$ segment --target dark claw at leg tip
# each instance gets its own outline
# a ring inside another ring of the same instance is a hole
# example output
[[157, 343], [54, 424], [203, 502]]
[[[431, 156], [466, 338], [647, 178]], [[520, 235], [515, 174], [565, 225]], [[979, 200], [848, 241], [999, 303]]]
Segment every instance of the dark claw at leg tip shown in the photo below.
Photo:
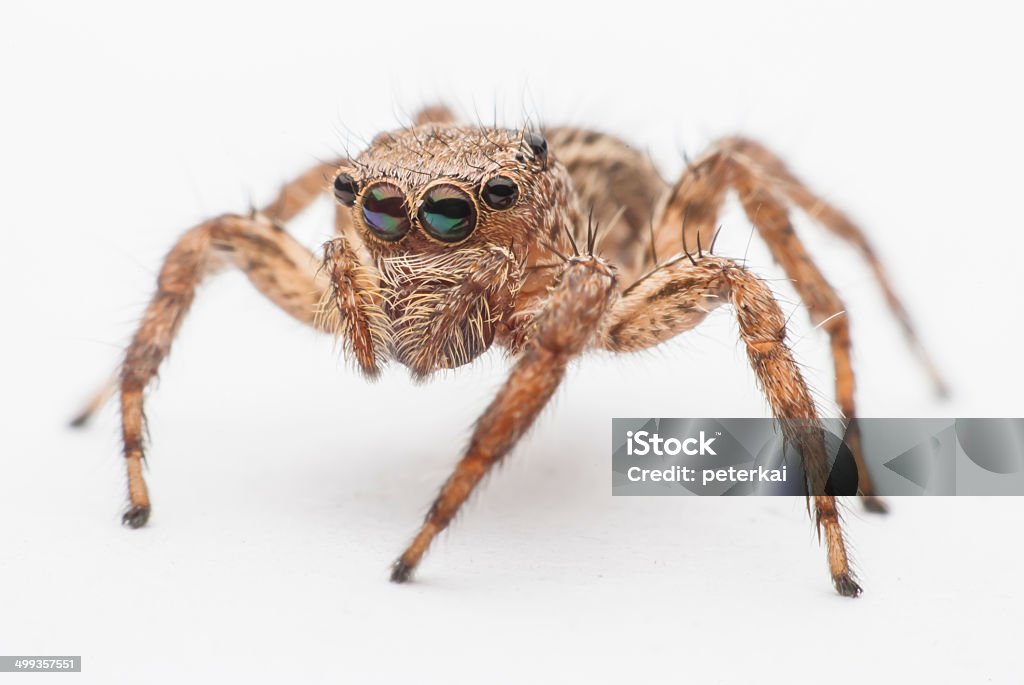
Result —
[[405, 583], [411, 580], [414, 567], [405, 563], [400, 558], [392, 566], [392, 570], [390, 578], [391, 582], [398, 583]]
[[845, 574], [833, 579], [833, 581], [836, 591], [841, 595], [845, 597], [855, 598], [862, 593], [862, 589], [849, 575]]
[[889, 514], [889, 507], [885, 500], [873, 495], [868, 495], [866, 496], [861, 496], [861, 501], [865, 510], [871, 513], [882, 514]]
[[149, 517], [150, 511], [149, 507], [141, 506], [134, 506], [125, 512], [122, 518], [122, 523], [127, 526], [136, 529], [143, 527], [147, 522]]
[[69, 422], [69, 426], [73, 428], [82, 428], [87, 424], [90, 417], [90, 413], [84, 413], [75, 417]]

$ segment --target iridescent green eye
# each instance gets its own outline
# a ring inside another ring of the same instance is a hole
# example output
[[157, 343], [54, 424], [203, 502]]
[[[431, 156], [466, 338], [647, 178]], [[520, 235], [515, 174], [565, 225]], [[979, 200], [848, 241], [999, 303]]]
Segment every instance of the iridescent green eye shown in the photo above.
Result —
[[433, 237], [444, 242], [458, 242], [467, 237], [475, 227], [477, 218], [476, 208], [470, 196], [464, 190], [452, 185], [439, 185], [430, 188], [424, 196], [418, 211], [418, 218], [424, 229]]
[[386, 183], [378, 183], [367, 189], [362, 200], [362, 215], [367, 225], [376, 236], [387, 241], [396, 241], [402, 238], [408, 231], [410, 227], [410, 221], [406, 210], [404, 193], [396, 186]]

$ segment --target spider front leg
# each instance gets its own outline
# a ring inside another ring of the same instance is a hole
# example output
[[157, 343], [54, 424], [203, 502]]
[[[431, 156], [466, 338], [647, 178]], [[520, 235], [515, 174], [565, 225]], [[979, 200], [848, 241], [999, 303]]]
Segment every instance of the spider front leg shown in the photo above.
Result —
[[716, 307], [729, 302], [735, 309], [748, 358], [774, 415], [779, 419], [785, 436], [801, 453], [813, 496], [816, 525], [820, 536], [824, 530], [831, 576], [838, 594], [855, 598], [861, 590], [851, 573], [835, 497], [823, 495], [828, 475], [827, 455], [815, 405], [797, 364], [785, 342], [786, 331], [784, 315], [765, 283], [732, 261], [704, 255], [699, 259], [684, 255], [650, 273], [625, 290], [610, 312], [599, 340], [602, 346], [615, 352], [628, 352], [646, 349], [695, 327]]
[[465, 454], [441, 489], [416, 537], [392, 567], [391, 581], [402, 583], [409, 580], [434, 538], [447, 527], [474, 489], [495, 464], [500, 462], [532, 424], [559, 385], [569, 361], [581, 353], [599, 330], [616, 293], [616, 278], [613, 269], [601, 259], [591, 256], [569, 258], [550, 295], [532, 324], [532, 332], [504, 386], [479, 419]]
[[[257, 213], [250, 217], [227, 215], [210, 220], [186, 232], [168, 254], [158, 276], [158, 287], [128, 348], [122, 365], [119, 384], [124, 452], [127, 466], [130, 505], [122, 520], [136, 529], [147, 522], [150, 512], [150, 501], [142, 472], [144, 423], [143, 394], [165, 357], [203, 279], [223, 265], [232, 264], [243, 271], [258, 290], [294, 318], [324, 330], [332, 320], [316, 316], [325, 292], [337, 302], [355, 300], [355, 308], [339, 310], [348, 317], [346, 330], [363, 330], [369, 327], [366, 300], [357, 290], [359, 281], [351, 260], [346, 258], [338, 239], [327, 248], [329, 270], [320, 268], [319, 261], [267, 216]], [[361, 353], [355, 356], [370, 376], [377, 371], [376, 349], [369, 352], [361, 345], [355, 344]], [[285, 202], [283, 214], [292, 212]]]

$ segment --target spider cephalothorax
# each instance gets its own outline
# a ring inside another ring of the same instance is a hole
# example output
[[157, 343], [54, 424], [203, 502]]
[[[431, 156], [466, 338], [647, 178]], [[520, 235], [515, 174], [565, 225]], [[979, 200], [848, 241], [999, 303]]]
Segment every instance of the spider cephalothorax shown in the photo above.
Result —
[[[335, 241], [358, 243], [367, 255], [377, 293], [366, 302], [366, 323], [377, 346], [373, 351], [374, 367], [363, 369], [372, 374], [381, 360], [390, 357], [409, 367], [416, 377], [469, 363], [499, 338], [509, 338], [518, 295], [523, 285], [529, 260], [544, 251], [540, 244], [557, 239], [564, 227], [577, 225], [579, 216], [567, 171], [548, 151], [546, 140], [536, 132], [462, 127], [449, 124], [431, 124], [378, 135], [367, 150], [342, 166], [333, 180], [334, 196], [349, 212], [341, 217], [346, 231]], [[350, 321], [332, 288], [321, 307], [343, 334]]]
[[[861, 231], [843, 214], [799, 182], [776, 156], [753, 140], [723, 139], [692, 163], [674, 185], [665, 183], [647, 158], [612, 136], [570, 128], [529, 131], [457, 126], [445, 108], [426, 109], [412, 127], [377, 136], [363, 154], [318, 165], [284, 187], [275, 201], [250, 215], [224, 215], [188, 230], [166, 257], [155, 294], [125, 355], [120, 376], [120, 402], [130, 504], [123, 521], [135, 528], [147, 522], [151, 506], [143, 475], [143, 393], [165, 356], [203, 277], [228, 263], [243, 270], [257, 289], [296, 319], [337, 336], [351, 359], [370, 377], [390, 358], [406, 365], [417, 379], [468, 363], [497, 342], [515, 358], [508, 380], [476, 423], [467, 450], [438, 495], [416, 537], [392, 566], [392, 581], [407, 581], [437, 534], [446, 528], [478, 483], [511, 450], [555, 392], [569, 362], [590, 348], [622, 352], [645, 350], [699, 325], [711, 309], [732, 306], [750, 364], [785, 437], [799, 449], [809, 481], [815, 521], [827, 544], [830, 573], [837, 592], [852, 597], [861, 592], [850, 570], [835, 498], [826, 493], [826, 454], [814, 401], [786, 342], [786, 319], [767, 285], [741, 264], [703, 251], [712, 244], [716, 219], [727, 191], [735, 191], [749, 219], [829, 338], [836, 372], [836, 402], [846, 418], [855, 419], [854, 378], [850, 357], [849, 318], [842, 303], [806, 251], [789, 220], [791, 205], [803, 210], [834, 233], [858, 247], [873, 269], [891, 307], [940, 390], [941, 379], [925, 355], [879, 261]], [[290, 237], [282, 225], [330, 188], [337, 203], [336, 237], [326, 243], [320, 260]], [[862, 456], [855, 421], [845, 436], [857, 462], [860, 494], [870, 510], [883, 509]], [[81, 425], [102, 399], [101, 392], [75, 423]]]

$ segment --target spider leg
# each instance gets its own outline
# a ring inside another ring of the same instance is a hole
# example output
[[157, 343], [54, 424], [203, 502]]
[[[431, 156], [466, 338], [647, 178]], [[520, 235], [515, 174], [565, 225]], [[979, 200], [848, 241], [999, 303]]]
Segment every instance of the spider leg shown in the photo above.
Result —
[[243, 270], [258, 290], [299, 321], [312, 325], [316, 306], [327, 284], [324, 276], [317, 274], [317, 259], [264, 216], [253, 217], [225, 216], [210, 220], [187, 231], [167, 255], [158, 277], [158, 287], [127, 350], [121, 367], [120, 392], [124, 454], [127, 464], [130, 505], [123, 522], [133, 527], [145, 525], [151, 506], [142, 473], [144, 420], [143, 393], [169, 351], [173, 340], [193, 300], [197, 288], [203, 278], [228, 262]]
[[[336, 160], [318, 164], [291, 181], [284, 184], [273, 201], [258, 211], [260, 214], [276, 224], [284, 224], [310, 205], [328, 187], [330, 179], [342, 161]], [[117, 390], [121, 373], [119, 368], [114, 371], [110, 378], [91, 395], [76, 414], [70, 423], [72, 427], [83, 427]]]
[[580, 353], [598, 330], [616, 292], [614, 271], [601, 259], [589, 255], [568, 259], [558, 281], [533, 323], [533, 333], [525, 345], [505, 384], [477, 422], [468, 447], [454, 471], [442, 487], [417, 535], [392, 567], [391, 581], [398, 582], [408, 581], [434, 538], [447, 527], [474, 489], [495, 464], [500, 462], [529, 428], [559, 385], [569, 361]]
[[106, 381], [93, 392], [72, 419], [69, 425], [73, 428], [79, 428], [85, 426], [100, 408], [102, 408], [117, 390], [119, 382], [119, 369], [116, 369]]
[[871, 473], [864, 459], [855, 403], [855, 377], [851, 360], [850, 318], [845, 305], [811, 258], [791, 225], [787, 209], [776, 195], [758, 181], [752, 174], [740, 169], [735, 173], [735, 184], [747, 215], [767, 244], [774, 258], [783, 268], [803, 302], [807, 305], [812, 322], [822, 327], [829, 337], [835, 373], [835, 396], [840, 410], [848, 422], [845, 440], [854, 456], [858, 470], [858, 486], [864, 506], [871, 511], [881, 513], [887, 511], [887, 504], [877, 496]]
[[276, 223], [286, 223], [308, 207], [327, 190], [343, 160], [339, 159], [318, 164], [282, 186], [276, 198], [270, 203], [258, 211]]
[[750, 363], [774, 415], [779, 419], [785, 438], [799, 448], [810, 483], [818, 534], [824, 533], [831, 576], [836, 590], [844, 596], [855, 596], [861, 592], [851, 572], [835, 498], [824, 494], [828, 475], [827, 455], [815, 405], [797, 364], [785, 342], [786, 320], [768, 286], [734, 261], [706, 255], [695, 264], [681, 255], [639, 280], [624, 291], [607, 316], [599, 340], [601, 346], [616, 352], [628, 352], [646, 349], [696, 326], [716, 307], [727, 303], [733, 306]]
[[852, 366], [849, 316], [839, 296], [815, 264], [792, 227], [784, 198], [788, 198], [842, 237], [856, 244], [867, 258], [890, 305], [940, 391], [945, 387], [914, 333], [905, 309], [890, 287], [886, 273], [862, 233], [840, 212], [815, 196], [788, 171], [779, 159], [757, 143], [739, 138], [722, 141], [689, 166], [667, 197], [660, 213], [655, 241], [657, 251], [663, 254], [679, 251], [681, 225], [684, 243], [712, 242], [718, 213], [727, 190], [735, 188], [749, 218], [793, 283], [814, 322], [822, 325], [829, 337], [835, 372], [835, 393], [838, 406], [848, 421], [847, 440], [858, 466], [860, 496], [866, 509], [876, 512], [887, 511], [886, 503], [876, 496], [872, 476], [863, 456], [855, 402], [855, 376]]
[[945, 397], [949, 392], [948, 385], [918, 336], [905, 307], [892, 286], [887, 272], [872, 246], [860, 228], [844, 213], [813, 192], [791, 172], [778, 156], [757, 142], [748, 139], [735, 138], [722, 141], [721, 146], [731, 150], [730, 155], [735, 161], [742, 164], [762, 183], [771, 187], [787, 197], [813, 219], [821, 223], [826, 229], [857, 248], [871, 269], [893, 316], [898, 320], [908, 343], [927, 373], [937, 394]]
[[710, 245], [714, 240], [714, 234], [721, 207], [732, 181], [728, 161], [720, 151], [713, 150], [689, 165], [679, 180], [667, 195], [665, 203], [653, 220], [655, 226], [654, 241], [657, 254], [668, 255], [679, 253], [684, 241], [691, 246], [696, 245], [698, 234], [703, 244]]
[[456, 117], [448, 107], [442, 104], [437, 104], [424, 107], [417, 113], [414, 119], [414, 125], [418, 126], [431, 123], [440, 124], [448, 124], [456, 122]]

